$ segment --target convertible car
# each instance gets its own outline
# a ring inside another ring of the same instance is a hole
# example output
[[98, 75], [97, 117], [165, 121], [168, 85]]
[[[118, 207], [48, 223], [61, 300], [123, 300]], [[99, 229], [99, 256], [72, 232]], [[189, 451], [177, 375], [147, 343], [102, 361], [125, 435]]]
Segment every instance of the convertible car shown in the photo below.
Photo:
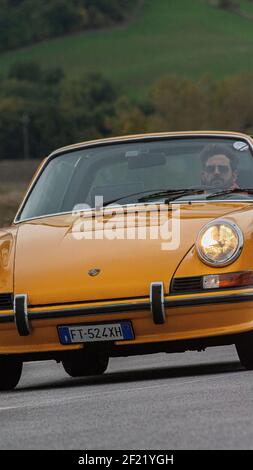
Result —
[[199, 350], [214, 346], [235, 344], [242, 366], [253, 370], [253, 139], [247, 135], [231, 132], [182, 132], [138, 135], [85, 142], [59, 149], [44, 160], [33, 179], [26, 195], [11, 226], [0, 231], [0, 390], [13, 389], [19, 383], [23, 362], [49, 359], [61, 362], [66, 372], [73, 377], [101, 374], [106, 370], [110, 357], [162, 352], [166, 353]]

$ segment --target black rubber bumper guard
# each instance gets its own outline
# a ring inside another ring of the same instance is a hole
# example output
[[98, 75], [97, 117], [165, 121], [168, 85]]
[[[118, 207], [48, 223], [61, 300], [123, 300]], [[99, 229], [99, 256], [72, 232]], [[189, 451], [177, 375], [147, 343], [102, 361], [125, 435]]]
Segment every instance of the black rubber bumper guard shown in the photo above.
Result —
[[164, 306], [164, 287], [162, 282], [153, 282], [150, 286], [150, 303], [151, 311], [154, 323], [157, 324], [161, 324], [165, 323], [166, 319], [165, 311]]
[[[165, 323], [166, 319], [165, 311], [164, 306], [164, 288], [162, 282], [153, 282], [150, 286], [150, 307], [152, 315], [153, 320], [155, 324], [161, 324]], [[28, 336], [31, 332], [28, 318], [27, 301], [27, 294], [19, 294], [14, 297], [14, 316], [15, 322], [18, 332], [20, 336]]]
[[166, 317], [164, 313], [164, 306], [168, 309], [173, 308], [179, 308], [196, 307], [208, 305], [215, 306], [226, 304], [231, 304], [245, 302], [253, 302], [253, 292], [231, 293], [225, 295], [213, 296], [199, 296], [192, 298], [181, 298], [177, 299], [175, 295], [171, 296], [165, 300], [163, 298], [163, 287], [161, 282], [151, 283], [150, 290], [150, 295], [151, 299], [140, 302], [130, 302], [123, 304], [122, 303], [99, 306], [94, 306], [74, 308], [63, 308], [55, 310], [41, 311], [34, 310], [27, 314], [27, 299], [25, 294], [17, 297], [15, 304], [15, 314], [0, 314], [0, 324], [7, 323], [16, 323], [19, 332], [21, 336], [26, 336], [30, 333], [31, 329], [29, 325], [29, 321], [45, 319], [57, 319], [70, 318], [74, 316], [80, 316], [85, 317], [89, 315], [115, 314], [144, 310], [146, 311], [150, 309], [154, 322], [158, 324], [162, 324], [166, 321]]
[[14, 297], [14, 314], [15, 322], [18, 332], [20, 336], [28, 336], [30, 333], [30, 328], [28, 319], [27, 302], [27, 295], [25, 294], [19, 294]]

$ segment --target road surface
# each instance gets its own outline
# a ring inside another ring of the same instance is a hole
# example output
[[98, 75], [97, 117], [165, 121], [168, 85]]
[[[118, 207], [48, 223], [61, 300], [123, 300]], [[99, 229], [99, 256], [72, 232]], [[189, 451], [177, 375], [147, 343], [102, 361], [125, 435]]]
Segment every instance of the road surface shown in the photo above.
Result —
[[60, 364], [51, 361], [25, 364], [21, 381], [15, 391], [0, 393], [0, 449], [79, 449], [84, 450], [139, 449], [253, 449], [253, 372], [244, 370], [240, 364], [234, 347], [211, 348], [204, 352], [189, 352], [181, 354], [163, 354], [111, 359], [108, 370], [104, 376], [78, 379], [68, 377]]

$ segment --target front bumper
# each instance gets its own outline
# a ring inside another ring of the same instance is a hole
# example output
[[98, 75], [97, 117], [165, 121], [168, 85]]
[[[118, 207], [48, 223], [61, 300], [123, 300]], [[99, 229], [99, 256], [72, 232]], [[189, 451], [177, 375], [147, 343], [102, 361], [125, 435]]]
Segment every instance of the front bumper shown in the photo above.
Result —
[[[164, 323], [155, 323], [150, 301], [148, 298], [140, 299], [129, 299], [125, 301], [67, 305], [31, 307], [27, 311], [27, 318], [30, 330], [28, 336], [20, 336], [17, 329], [14, 312], [8, 312], [0, 313], [0, 354], [21, 354], [25, 353], [76, 350], [83, 348], [83, 344], [71, 345], [61, 345], [58, 337], [57, 326], [64, 324], [101, 323], [110, 321], [131, 320], [135, 334], [134, 340], [124, 342], [125, 346], [147, 345], [177, 341], [183, 341], [220, 336], [234, 335], [253, 330], [253, 289], [247, 289], [210, 295], [172, 296], [165, 296], [163, 305], [164, 317]], [[114, 345], [120, 349], [122, 343], [115, 342]]]

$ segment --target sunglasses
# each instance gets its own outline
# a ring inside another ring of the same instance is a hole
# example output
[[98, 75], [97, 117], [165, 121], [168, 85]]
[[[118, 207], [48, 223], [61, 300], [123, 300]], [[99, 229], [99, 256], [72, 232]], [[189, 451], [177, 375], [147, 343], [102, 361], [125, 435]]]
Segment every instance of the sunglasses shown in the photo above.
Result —
[[226, 165], [222, 165], [218, 164], [219, 165], [207, 165], [205, 169], [206, 172], [210, 174], [212, 174], [216, 172], [217, 170], [220, 174], [224, 175], [228, 173], [230, 169], [230, 167]]

